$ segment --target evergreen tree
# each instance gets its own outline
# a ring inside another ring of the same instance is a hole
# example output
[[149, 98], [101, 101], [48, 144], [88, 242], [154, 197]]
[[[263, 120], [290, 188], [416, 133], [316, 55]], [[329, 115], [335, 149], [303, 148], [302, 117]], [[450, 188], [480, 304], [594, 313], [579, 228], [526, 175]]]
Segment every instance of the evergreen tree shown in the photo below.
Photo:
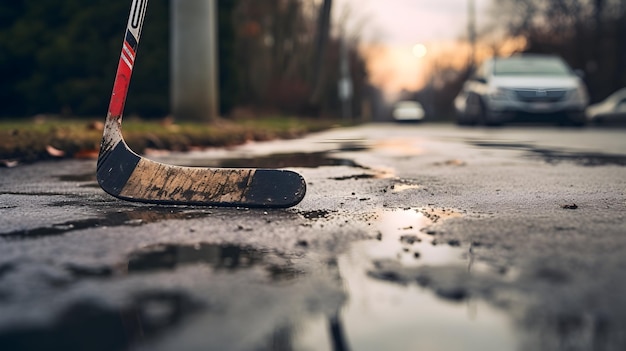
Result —
[[[0, 4], [0, 73], [3, 78], [0, 87], [0, 116], [25, 116], [40, 113], [84, 115], [104, 115], [107, 109], [130, 4], [129, 0], [92, 0], [88, 2], [77, 0], [14, 0]], [[127, 113], [136, 113], [144, 115], [161, 115], [167, 113], [168, 69], [168, 27], [167, 0], [152, 0], [149, 7], [136, 70], [127, 106]]]

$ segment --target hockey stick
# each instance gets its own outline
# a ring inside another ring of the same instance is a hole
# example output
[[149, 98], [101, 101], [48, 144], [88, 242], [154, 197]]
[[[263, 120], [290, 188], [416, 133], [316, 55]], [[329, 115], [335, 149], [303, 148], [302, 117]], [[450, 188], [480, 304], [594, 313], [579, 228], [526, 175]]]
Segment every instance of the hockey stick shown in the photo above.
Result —
[[301, 175], [291, 171], [272, 169], [232, 168], [202, 168], [175, 166], [152, 161], [136, 154], [125, 143], [121, 130], [122, 115], [147, 6], [147, 0], [133, 0], [116, 75], [112, 95], [106, 120], [97, 165], [96, 177], [103, 190], [116, 197], [125, 200], [152, 203], [194, 205], [256, 207], [291, 207], [300, 202], [305, 195], [306, 183]]

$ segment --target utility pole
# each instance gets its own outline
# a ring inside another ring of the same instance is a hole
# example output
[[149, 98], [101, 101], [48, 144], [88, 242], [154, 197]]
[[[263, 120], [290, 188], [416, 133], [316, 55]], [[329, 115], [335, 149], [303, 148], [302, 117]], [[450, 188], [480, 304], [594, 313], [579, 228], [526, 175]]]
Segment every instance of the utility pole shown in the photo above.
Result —
[[217, 28], [217, 0], [171, 0], [171, 97], [172, 111], [175, 117], [183, 120], [210, 121], [218, 118], [219, 104], [218, 81]]
[[326, 52], [326, 48], [329, 36], [331, 21], [332, 0], [323, 0], [318, 17], [317, 30], [313, 60], [312, 81], [312, 87], [313, 91], [310, 99], [310, 103], [317, 104], [321, 98], [324, 80], [324, 69], [323, 60]]
[[341, 102], [341, 113], [343, 121], [349, 121], [352, 117], [352, 106], [353, 86], [350, 73], [350, 67], [348, 47], [343, 31], [343, 29], [340, 38], [340, 55], [339, 70], [340, 76], [338, 86], [339, 98]]
[[[616, 50], [617, 62], [626, 62], [626, 0], [621, 0], [619, 4], [619, 13], [620, 13], [618, 25], [618, 32], [617, 39], [614, 44]], [[615, 83], [614, 83], [616, 87], [624, 86], [626, 83], [626, 69], [623, 64], [618, 64], [616, 68], [615, 79]]]
[[476, 46], [476, 17], [475, 4], [475, 0], [468, 0], [468, 40], [470, 45], [469, 66], [471, 70], [475, 64]]

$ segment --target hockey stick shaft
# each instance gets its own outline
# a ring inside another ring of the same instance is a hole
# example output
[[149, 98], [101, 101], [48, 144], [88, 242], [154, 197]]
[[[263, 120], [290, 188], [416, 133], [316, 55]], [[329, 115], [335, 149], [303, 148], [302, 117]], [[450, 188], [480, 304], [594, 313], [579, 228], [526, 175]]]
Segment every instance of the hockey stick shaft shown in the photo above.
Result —
[[147, 6], [148, 0], [133, 0], [131, 6], [129, 17], [122, 47], [109, 108], [107, 118], [121, 119], [126, 99], [134, 65], [135, 59]]
[[142, 29], [148, 2], [148, 0], [132, 0], [120, 56], [109, 106], [105, 123], [104, 131], [100, 151], [99, 162], [101, 157], [115, 148], [119, 142], [123, 143], [123, 138], [121, 132], [121, 122], [135, 61], [136, 54]]

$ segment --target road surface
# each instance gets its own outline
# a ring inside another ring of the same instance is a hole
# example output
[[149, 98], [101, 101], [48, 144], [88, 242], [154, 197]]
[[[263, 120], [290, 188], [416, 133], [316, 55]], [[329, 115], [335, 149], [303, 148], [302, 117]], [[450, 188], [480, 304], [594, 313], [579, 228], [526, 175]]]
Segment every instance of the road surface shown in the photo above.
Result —
[[0, 349], [119, 350], [625, 350], [626, 344], [626, 139], [624, 130], [527, 127], [487, 129], [425, 124], [409, 125], [373, 124], [312, 134], [304, 139], [247, 144], [240, 147], [181, 154], [150, 154], [159, 161], [191, 166], [274, 167], [297, 170], [307, 179], [307, 196], [292, 209], [172, 207], [123, 202], [104, 193], [95, 182], [95, 161], [67, 160], [0, 169]]

